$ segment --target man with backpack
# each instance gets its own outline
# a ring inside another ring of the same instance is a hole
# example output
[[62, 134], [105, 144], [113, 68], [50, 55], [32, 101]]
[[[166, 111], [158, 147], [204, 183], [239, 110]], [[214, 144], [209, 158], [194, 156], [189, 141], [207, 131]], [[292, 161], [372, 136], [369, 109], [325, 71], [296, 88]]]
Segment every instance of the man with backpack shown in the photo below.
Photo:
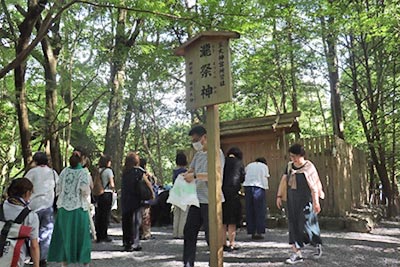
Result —
[[38, 216], [35, 212], [31, 212], [28, 206], [29, 200], [32, 194], [33, 188], [33, 184], [26, 178], [19, 178], [13, 180], [7, 191], [8, 198], [0, 207], [0, 226], [1, 231], [0, 242], [0, 258], [1, 266], [23, 267], [28, 248], [25, 241], [29, 239], [30, 246], [29, 244], [30, 255], [33, 262], [33, 267], [39, 267], [40, 251], [38, 240], [39, 224]]

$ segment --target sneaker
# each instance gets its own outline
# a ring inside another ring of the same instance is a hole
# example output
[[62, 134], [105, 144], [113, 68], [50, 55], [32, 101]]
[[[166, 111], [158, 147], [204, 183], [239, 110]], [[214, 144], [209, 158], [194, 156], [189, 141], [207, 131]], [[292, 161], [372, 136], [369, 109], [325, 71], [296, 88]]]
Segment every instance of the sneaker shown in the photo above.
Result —
[[125, 252], [133, 252], [133, 247], [131, 246], [124, 246], [124, 248], [120, 251]]
[[134, 251], [141, 251], [142, 249], [142, 247], [140, 246], [136, 246], [138, 247], [134, 247], [133, 250]]
[[223, 247], [223, 251], [228, 252], [232, 252], [232, 247], [230, 246], [224, 245]]
[[321, 244], [317, 244], [316, 249], [316, 251], [313, 256], [315, 257], [313, 258], [320, 258], [322, 255], [322, 246]]
[[305, 261], [304, 260], [303, 257], [300, 256], [295, 253], [291, 255], [290, 258], [286, 259], [286, 263], [291, 264], [295, 264], [301, 262]]

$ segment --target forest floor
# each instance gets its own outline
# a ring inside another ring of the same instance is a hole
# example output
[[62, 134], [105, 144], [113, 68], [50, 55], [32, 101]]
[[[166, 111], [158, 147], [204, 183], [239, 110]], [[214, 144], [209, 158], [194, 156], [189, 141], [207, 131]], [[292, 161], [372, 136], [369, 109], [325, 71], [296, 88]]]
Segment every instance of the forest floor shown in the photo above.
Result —
[[[315, 252], [313, 247], [305, 247], [303, 254], [305, 261], [296, 265], [299, 266], [400, 266], [400, 225], [399, 221], [383, 221], [370, 233], [363, 233], [336, 231], [328, 231], [322, 230], [323, 246], [323, 256], [318, 259], [313, 259], [311, 255]], [[153, 227], [152, 232], [154, 239], [140, 242], [144, 250], [137, 252], [121, 252], [122, 246], [122, 231], [120, 225], [112, 223], [109, 233], [115, 241], [108, 243], [93, 243], [91, 266], [96, 267], [171, 267], [182, 267], [183, 240], [172, 239], [172, 226], [162, 227]], [[224, 266], [231, 267], [238, 267], [285, 266], [284, 260], [290, 255], [290, 247], [287, 242], [288, 234], [287, 229], [268, 229], [263, 240], [257, 241], [251, 240], [244, 227], [237, 232], [237, 243], [241, 248], [233, 252], [224, 252]], [[204, 233], [200, 232], [195, 267], [207, 267], [209, 256], [208, 248], [204, 238]], [[53, 263], [48, 266], [61, 266]]]

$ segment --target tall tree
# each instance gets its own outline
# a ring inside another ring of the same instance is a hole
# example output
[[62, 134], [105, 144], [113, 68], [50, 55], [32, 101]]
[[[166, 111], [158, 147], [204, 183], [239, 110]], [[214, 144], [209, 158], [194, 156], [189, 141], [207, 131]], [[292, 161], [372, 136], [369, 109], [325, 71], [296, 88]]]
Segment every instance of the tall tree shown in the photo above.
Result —
[[[59, 20], [52, 26], [51, 32], [53, 37], [47, 36], [44, 37], [41, 42], [42, 50], [44, 57], [43, 63], [46, 86], [46, 109], [45, 116], [46, 124], [44, 134], [46, 143], [48, 142], [50, 146], [50, 151], [52, 166], [56, 171], [60, 172], [63, 169], [59, 136], [58, 121], [56, 117], [57, 111], [57, 62], [59, 53], [62, 45], [59, 30], [59, 25], [60, 21]], [[40, 20], [37, 28], [40, 29]]]
[[[385, 31], [377, 33], [376, 29], [382, 27], [382, 23], [390, 22], [385, 11], [385, 5], [380, 2], [372, 4], [368, 2], [357, 1], [351, 4], [356, 12], [348, 26], [346, 45], [349, 54], [348, 67], [350, 71], [345, 73], [351, 78], [352, 83], [351, 90], [357, 109], [358, 116], [361, 122], [369, 151], [373, 165], [382, 185], [384, 198], [387, 199], [389, 208], [389, 216], [395, 215], [396, 210], [395, 203], [395, 195], [397, 184], [390, 180], [389, 173], [388, 151], [390, 148], [387, 144], [391, 141], [387, 137], [387, 117], [394, 112], [389, 99], [393, 98], [392, 88], [388, 86], [384, 86], [384, 81], [392, 75], [388, 70], [387, 66], [392, 66], [391, 61], [399, 55], [398, 50], [394, 48], [393, 44], [399, 41], [399, 37], [390, 34]], [[388, 24], [387, 27], [392, 28], [396, 24]]]
[[116, 177], [118, 177], [121, 168], [123, 148], [121, 146], [121, 129], [123, 89], [125, 80], [126, 63], [129, 54], [129, 50], [133, 47], [140, 32], [143, 21], [140, 19], [136, 19], [134, 24], [131, 29], [127, 24], [128, 10], [119, 8], [117, 12], [117, 22], [115, 30], [114, 45], [112, 57], [110, 65], [110, 84], [111, 94], [110, 98], [105, 143], [104, 153], [110, 155], [113, 160], [113, 165], [116, 171]]
[[[24, 161], [24, 165], [27, 167], [32, 158], [32, 150], [30, 142], [31, 136], [29, 128], [29, 124], [28, 111], [26, 97], [26, 85], [25, 81], [26, 65], [26, 61], [22, 61], [14, 70], [14, 80], [15, 84], [16, 100], [15, 104], [18, 117], [20, 137], [21, 139], [22, 154]], [[20, 34], [16, 44], [15, 49], [17, 55], [24, 51], [28, 45], [33, 31], [36, 24], [39, 19], [41, 14], [45, 7], [48, 1], [42, 0], [39, 1], [33, 0], [28, 2], [28, 8], [23, 21], [18, 27], [20, 32]]]
[[337, 51], [338, 34], [338, 30], [336, 25], [336, 21], [339, 15], [335, 7], [335, 0], [328, 0], [326, 4], [327, 4], [328, 14], [320, 18], [321, 26], [321, 33], [324, 52], [327, 68], [330, 91], [331, 101], [332, 122], [333, 128], [333, 133], [343, 140], [345, 138], [344, 133], [344, 125], [343, 114], [342, 110], [340, 89], [339, 82], [340, 81], [339, 76], [338, 49]]

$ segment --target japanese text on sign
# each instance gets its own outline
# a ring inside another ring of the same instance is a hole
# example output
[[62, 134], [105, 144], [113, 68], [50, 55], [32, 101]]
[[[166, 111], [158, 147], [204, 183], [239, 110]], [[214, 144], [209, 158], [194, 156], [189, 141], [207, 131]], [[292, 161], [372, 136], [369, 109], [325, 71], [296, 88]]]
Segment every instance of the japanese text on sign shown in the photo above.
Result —
[[188, 108], [192, 109], [204, 106], [230, 101], [232, 96], [230, 85], [230, 80], [228, 48], [228, 41], [223, 39], [213, 39], [211, 40], [203, 40], [198, 42], [186, 52], [186, 77], [187, 99], [187, 104]]

